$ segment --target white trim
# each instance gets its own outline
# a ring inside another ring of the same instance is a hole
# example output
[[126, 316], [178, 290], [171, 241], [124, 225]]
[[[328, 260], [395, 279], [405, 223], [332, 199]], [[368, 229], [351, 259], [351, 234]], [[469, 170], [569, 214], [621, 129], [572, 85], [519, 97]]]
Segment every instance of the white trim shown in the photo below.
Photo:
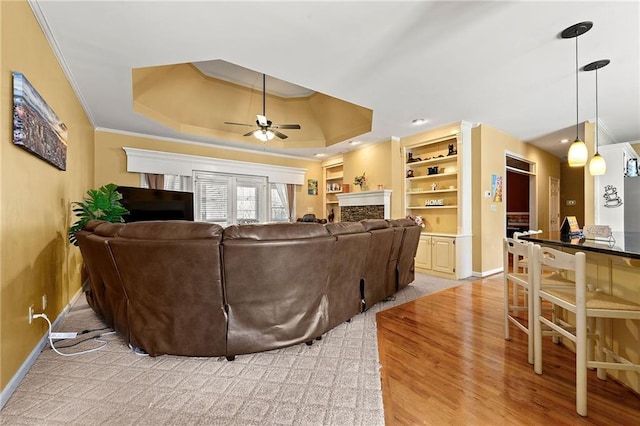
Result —
[[503, 267], [499, 267], [492, 270], [482, 272], [478, 272], [474, 271], [472, 274], [473, 277], [477, 277], [481, 278], [503, 272]]
[[95, 121], [88, 104], [83, 95], [71, 71], [71, 69], [68, 65], [54, 36], [38, 1], [34, 0], [27, 0], [27, 1], [51, 48], [70, 85], [71, 85], [78, 100], [82, 106], [83, 110], [92, 126], [95, 127]]
[[[4, 407], [20, 384], [43, 350], [48, 342], [48, 328], [47, 330], [34, 348], [0, 394], [0, 410]], [[71, 307], [74, 305], [80, 295], [83, 294], [81, 288], [72, 298], [71, 300], [53, 323], [52, 325], [52, 329], [56, 329], [63, 321]]]
[[193, 176], [194, 171], [204, 171], [255, 176], [266, 176], [270, 182], [303, 185], [306, 169], [257, 163], [228, 160], [190, 155], [123, 147], [127, 157], [127, 171], [137, 173], [149, 173]]

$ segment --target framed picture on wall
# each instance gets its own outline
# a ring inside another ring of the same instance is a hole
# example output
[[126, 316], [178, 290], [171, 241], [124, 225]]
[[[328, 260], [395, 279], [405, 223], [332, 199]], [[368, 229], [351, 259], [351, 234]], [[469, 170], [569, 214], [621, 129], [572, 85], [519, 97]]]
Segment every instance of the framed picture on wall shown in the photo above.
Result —
[[492, 181], [491, 185], [492, 189], [492, 198], [493, 202], [502, 202], [503, 198], [503, 193], [502, 176], [500, 175], [494, 175], [496, 174], [492, 175]]
[[308, 179], [308, 194], [311, 195], [318, 195], [318, 181], [313, 179]]
[[41, 96], [29, 82], [23, 74], [18, 72], [12, 72], [13, 80], [13, 143], [49, 163], [61, 170], [66, 170], [67, 142], [67, 128]]

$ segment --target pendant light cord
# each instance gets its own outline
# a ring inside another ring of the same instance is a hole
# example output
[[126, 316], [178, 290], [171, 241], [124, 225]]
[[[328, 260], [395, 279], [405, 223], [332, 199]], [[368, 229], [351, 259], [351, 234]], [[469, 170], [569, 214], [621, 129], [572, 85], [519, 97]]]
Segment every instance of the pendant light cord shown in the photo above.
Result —
[[597, 66], [595, 70], [596, 82], [596, 123], [595, 128], [596, 132], [595, 136], [596, 146], [596, 151], [595, 155], [599, 155], [599, 135], [598, 127], [599, 129], [598, 116], [598, 104], [599, 106], [598, 97], [598, 69]]

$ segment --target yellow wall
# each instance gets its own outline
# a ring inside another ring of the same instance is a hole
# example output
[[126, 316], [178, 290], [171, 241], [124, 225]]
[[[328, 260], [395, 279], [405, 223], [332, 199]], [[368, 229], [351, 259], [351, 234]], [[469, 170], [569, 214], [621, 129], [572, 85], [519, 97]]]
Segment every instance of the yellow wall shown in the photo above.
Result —
[[255, 152], [232, 150], [198, 144], [184, 143], [154, 139], [153, 138], [100, 131], [95, 132], [95, 185], [100, 186], [110, 182], [125, 186], [140, 186], [140, 175], [136, 173], [130, 173], [126, 171], [126, 155], [122, 147], [128, 147], [224, 159], [284, 166], [303, 168], [307, 170], [305, 177], [305, 184], [301, 186], [296, 186], [296, 211], [298, 218], [308, 212], [312, 212], [319, 216], [322, 215], [322, 199], [320, 195], [308, 195], [306, 184], [307, 178], [322, 181], [322, 170], [320, 162], [286, 157], [265, 155]]
[[[47, 330], [42, 319], [28, 325], [28, 306], [34, 305], [36, 312], [42, 312], [41, 298], [46, 292], [49, 306], [46, 311], [49, 318], [55, 319], [80, 289], [80, 272], [81, 260], [79, 251], [68, 243], [67, 232], [69, 225], [75, 221], [70, 208], [71, 201], [80, 200], [86, 191], [93, 186], [93, 129], [58, 63], [29, 6], [25, 1], [1, 2], [0, 3], [0, 80], [2, 86], [0, 108], [2, 135], [0, 150], [0, 258], [0, 385], [3, 390]], [[22, 72], [68, 128], [67, 171], [62, 171], [12, 144], [12, 71]]]
[[[562, 163], [561, 168], [560, 206], [560, 220], [562, 221], [565, 216], [575, 216], [580, 227], [585, 226], [584, 216], [585, 209], [584, 192], [584, 172], [583, 168], [579, 168], [569, 167], [568, 163]], [[572, 206], [566, 205], [568, 200], [574, 200], [576, 205]]]
[[536, 185], [538, 222], [529, 226], [548, 231], [549, 213], [549, 205], [548, 200], [550, 176], [560, 178], [560, 161], [557, 157], [523, 142], [498, 130], [485, 125], [481, 125], [472, 129], [472, 151], [473, 185], [472, 189], [473, 209], [472, 219], [473, 241], [473, 271], [483, 273], [496, 270], [502, 267], [502, 239], [506, 234], [506, 202], [494, 202], [482, 194], [491, 189], [491, 179], [494, 174], [506, 178], [505, 155], [508, 151], [536, 164]]
[[377, 190], [378, 185], [383, 185], [384, 189], [392, 190], [391, 199], [391, 218], [401, 218], [405, 216], [402, 210], [402, 182], [403, 174], [399, 141], [395, 138], [343, 154], [343, 182], [349, 184], [352, 191], [360, 191], [354, 184], [354, 178], [365, 173], [367, 183], [363, 190]]

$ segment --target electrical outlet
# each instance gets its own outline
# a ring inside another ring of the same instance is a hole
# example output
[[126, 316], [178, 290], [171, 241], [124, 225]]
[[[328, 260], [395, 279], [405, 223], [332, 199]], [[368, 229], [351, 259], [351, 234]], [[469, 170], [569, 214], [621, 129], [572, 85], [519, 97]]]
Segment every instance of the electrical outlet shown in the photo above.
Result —
[[42, 311], [44, 312], [47, 308], [48, 304], [47, 295], [45, 294], [43, 294], [42, 299]]
[[31, 324], [32, 324], [33, 320], [34, 310], [34, 305], [30, 305], [28, 311], [28, 323]]

